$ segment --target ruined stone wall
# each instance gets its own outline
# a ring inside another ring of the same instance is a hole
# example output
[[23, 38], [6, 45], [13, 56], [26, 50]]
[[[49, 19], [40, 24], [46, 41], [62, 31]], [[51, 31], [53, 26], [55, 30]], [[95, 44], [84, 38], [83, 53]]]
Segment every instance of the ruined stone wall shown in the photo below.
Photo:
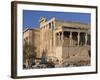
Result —
[[38, 30], [33, 30], [32, 33], [32, 40], [33, 46], [37, 55], [38, 59], [40, 56], [40, 31]]
[[31, 47], [36, 54], [38, 58], [39, 56], [40, 58], [40, 31], [35, 29], [29, 29], [25, 31], [23, 35], [24, 40], [30, 47], [30, 49]]

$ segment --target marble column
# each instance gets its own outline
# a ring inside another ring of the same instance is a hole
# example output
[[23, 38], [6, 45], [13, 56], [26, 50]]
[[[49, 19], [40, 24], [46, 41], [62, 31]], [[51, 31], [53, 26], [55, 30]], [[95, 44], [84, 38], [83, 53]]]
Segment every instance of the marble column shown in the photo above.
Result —
[[78, 32], [78, 37], [77, 35], [78, 43], [77, 41], [79, 47], [80, 39], [80, 32]]
[[60, 31], [58, 34], [58, 44], [60, 47]]
[[56, 36], [56, 46], [60, 45], [59, 44], [59, 33], [57, 31]]
[[72, 46], [72, 32], [70, 32], [70, 37], [69, 35], [70, 39], [70, 44], [68, 45]]
[[87, 32], [85, 35], [85, 45], [87, 45]]
[[64, 34], [63, 36], [63, 32], [62, 30], [62, 35], [61, 40], [63, 46], [63, 40]]

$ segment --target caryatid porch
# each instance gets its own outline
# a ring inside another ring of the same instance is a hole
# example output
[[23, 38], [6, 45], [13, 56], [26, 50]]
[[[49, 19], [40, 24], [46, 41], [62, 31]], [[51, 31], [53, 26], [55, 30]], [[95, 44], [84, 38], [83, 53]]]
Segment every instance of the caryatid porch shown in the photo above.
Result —
[[77, 46], [81, 46], [79, 45], [83, 46], [81, 45], [87, 45], [87, 43], [89, 39], [87, 39], [91, 36], [88, 34], [88, 30], [86, 29], [73, 28], [69, 27], [61, 27], [57, 29], [55, 33], [55, 38], [56, 36], [55, 40], [56, 38], [55, 43], [56, 41], [56, 46], [62, 46], [66, 47]]
[[[55, 52], [56, 56], [55, 57], [59, 58], [59, 59], [62, 63], [62, 60], [64, 60], [71, 56], [76, 56], [74, 55], [80, 54], [80, 52], [82, 48], [83, 45], [86, 45], [84, 46], [88, 45], [90, 38], [89, 40], [90, 36], [88, 35], [90, 35], [88, 31], [88, 29], [75, 28], [69, 27], [60, 27], [56, 29], [55, 32], [55, 46], [56, 52], [55, 50], [56, 54]], [[86, 48], [85, 46], [84, 50]]]

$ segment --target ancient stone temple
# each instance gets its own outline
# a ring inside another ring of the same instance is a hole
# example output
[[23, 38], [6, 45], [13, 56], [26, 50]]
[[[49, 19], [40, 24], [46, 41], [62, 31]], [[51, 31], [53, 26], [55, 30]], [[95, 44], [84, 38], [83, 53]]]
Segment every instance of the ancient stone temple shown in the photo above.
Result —
[[[40, 36], [41, 34], [40, 38], [41, 42], [40, 47], [40, 51], [46, 51], [48, 58], [50, 55], [53, 59], [54, 56], [54, 58], [56, 57], [59, 61], [63, 62], [61, 61], [66, 60], [72, 57], [76, 57], [77, 55], [77, 58], [75, 59], [77, 59], [79, 55], [79, 59], [81, 56], [87, 59], [89, 59], [89, 54], [91, 53], [87, 53], [90, 51], [90, 25], [86, 24], [84, 24], [76, 22], [68, 22], [57, 20], [54, 18], [50, 19], [52, 20], [47, 21], [45, 18], [41, 17], [40, 22]], [[85, 50], [85, 54], [84, 52]]]
[[[91, 42], [90, 44], [91, 39], [90, 30], [90, 26], [89, 24], [85, 24], [77, 22], [72, 22], [60, 20], [56, 20], [56, 19], [54, 16], [52, 19], [48, 20], [46, 18], [42, 17], [41, 17], [39, 21], [40, 25], [39, 32], [38, 30], [39, 34], [38, 41], [35, 37], [34, 40], [35, 41], [36, 39], [36, 43], [40, 43], [39, 44], [35, 44], [34, 46], [36, 45], [39, 50], [38, 55], [38, 56], [36, 57], [41, 58], [43, 52], [47, 53], [45, 54], [47, 58], [48, 59], [52, 59], [53, 61], [57, 60], [60, 63], [62, 63], [66, 61], [68, 62], [81, 61], [90, 61], [91, 52], [90, 48]], [[37, 35], [36, 33], [35, 35]]]

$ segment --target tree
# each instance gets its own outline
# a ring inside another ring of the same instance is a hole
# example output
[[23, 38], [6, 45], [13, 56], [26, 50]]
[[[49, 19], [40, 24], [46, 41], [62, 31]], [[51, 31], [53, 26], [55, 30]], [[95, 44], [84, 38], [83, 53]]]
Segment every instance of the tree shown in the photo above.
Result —
[[31, 44], [28, 44], [27, 40], [26, 42], [25, 40], [23, 47], [23, 63], [27, 64], [26, 63], [26, 59], [28, 62], [28, 66], [32, 66], [30, 65], [35, 61], [36, 57], [35, 47]]
[[41, 64], [45, 64], [46, 62], [46, 51], [43, 50], [41, 60]]

